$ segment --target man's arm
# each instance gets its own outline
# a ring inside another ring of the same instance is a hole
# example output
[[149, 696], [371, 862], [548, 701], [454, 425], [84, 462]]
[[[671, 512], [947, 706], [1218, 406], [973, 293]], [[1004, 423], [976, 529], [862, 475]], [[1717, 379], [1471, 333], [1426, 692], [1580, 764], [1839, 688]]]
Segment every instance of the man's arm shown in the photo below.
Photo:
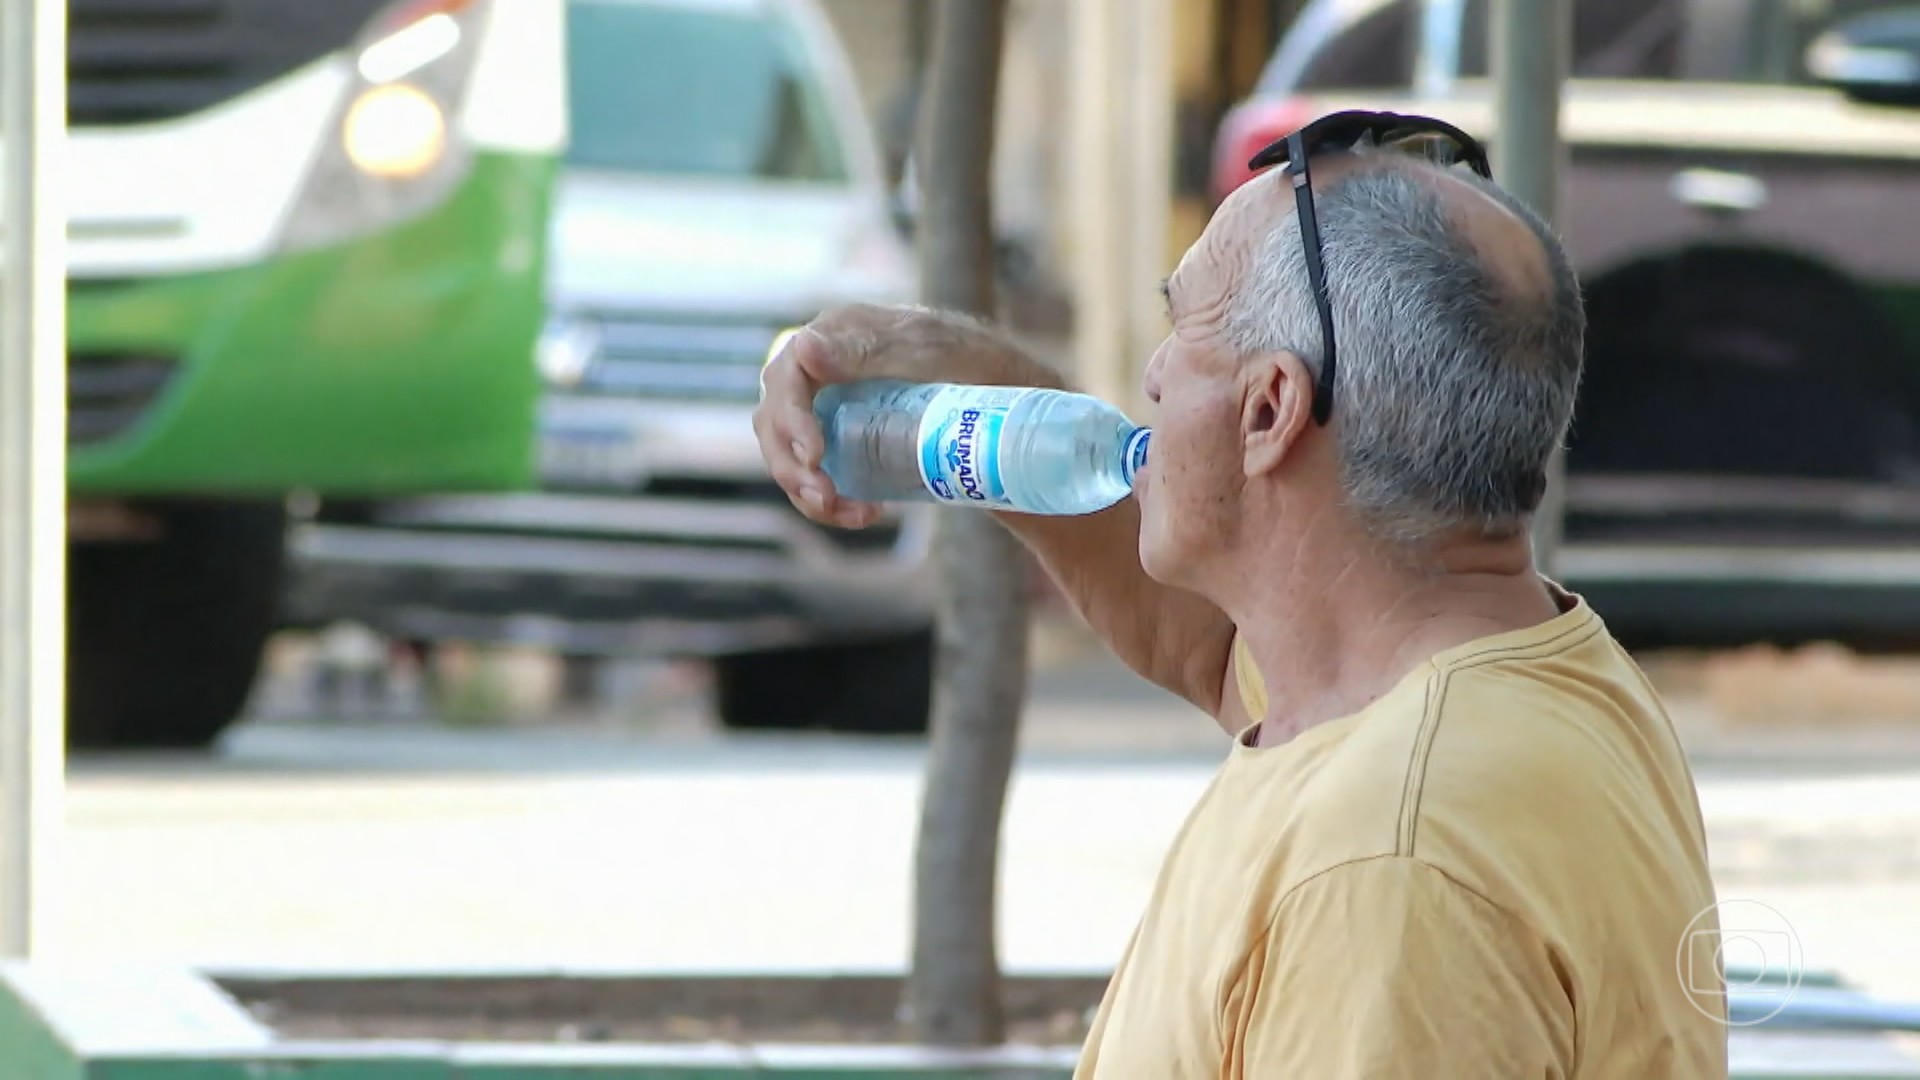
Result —
[[1271, 930], [1254, 944], [1240, 982], [1227, 999], [1230, 1065], [1224, 1074], [1238, 1077], [1309, 1076], [1340, 1080], [1446, 1077], [1567, 1077], [1573, 1073], [1575, 1022], [1572, 1001], [1551, 951], [1533, 930], [1509, 913], [1417, 858], [1384, 856], [1338, 866], [1302, 884], [1282, 900]]
[[1034, 553], [1086, 622], [1129, 667], [1144, 678], [1179, 695], [1216, 718], [1232, 734], [1250, 724], [1235, 683], [1231, 657], [1236, 628], [1222, 610], [1195, 594], [1162, 584], [1147, 575], [1139, 560], [1140, 517], [1137, 502], [1127, 499], [1104, 511], [1088, 516], [1062, 517], [1001, 513], [1000, 518]]
[[[863, 528], [877, 519], [879, 508], [840, 497], [820, 468], [825, 441], [811, 410], [814, 397], [824, 385], [875, 378], [1065, 388], [1062, 377], [974, 319], [917, 308], [856, 305], [825, 312], [768, 362], [762, 376], [763, 396], [754, 416], [755, 431], [771, 475], [802, 513], [817, 521], [846, 528]], [[1231, 662], [1234, 628], [1223, 612], [1195, 595], [1159, 584], [1147, 576], [1138, 560], [1139, 518], [1136, 503], [1127, 500], [1103, 513], [1078, 518], [1004, 514], [999, 517], [1034, 552], [1098, 635], [1138, 674], [1194, 702], [1234, 733], [1250, 722], [1235, 685]]]

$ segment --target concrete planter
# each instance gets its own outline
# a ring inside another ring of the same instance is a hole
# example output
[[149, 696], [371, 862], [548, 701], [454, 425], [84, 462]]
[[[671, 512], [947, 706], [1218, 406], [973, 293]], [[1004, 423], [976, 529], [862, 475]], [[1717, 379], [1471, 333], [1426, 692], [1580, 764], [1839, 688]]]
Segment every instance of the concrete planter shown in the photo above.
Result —
[[[950, 1052], [921, 1047], [836, 1045], [526, 1044], [367, 1041], [291, 1042], [280, 1039], [212, 981], [194, 973], [113, 968], [74, 969], [0, 964], [0, 1080], [584, 1080], [720, 1080], [749, 1077], [802, 1080], [1070, 1080], [1078, 1048], [1002, 1048], [978, 1052]], [[1920, 1062], [1879, 1035], [1807, 1030], [1786, 1031], [1742, 1029], [1733, 1031], [1734, 1077], [1744, 1080], [1909, 1080], [1920, 1077]]]

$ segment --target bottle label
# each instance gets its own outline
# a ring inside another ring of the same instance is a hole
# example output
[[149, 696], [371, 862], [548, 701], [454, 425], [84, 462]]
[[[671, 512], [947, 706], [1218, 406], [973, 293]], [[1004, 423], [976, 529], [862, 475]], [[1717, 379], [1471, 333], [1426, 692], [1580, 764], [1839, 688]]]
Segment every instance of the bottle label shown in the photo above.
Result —
[[921, 478], [929, 492], [939, 501], [1002, 509], [1013, 506], [1006, 496], [1001, 466], [1001, 437], [1007, 416], [1016, 403], [1034, 391], [1029, 388], [955, 386], [942, 389], [929, 402], [921, 418], [918, 443]]

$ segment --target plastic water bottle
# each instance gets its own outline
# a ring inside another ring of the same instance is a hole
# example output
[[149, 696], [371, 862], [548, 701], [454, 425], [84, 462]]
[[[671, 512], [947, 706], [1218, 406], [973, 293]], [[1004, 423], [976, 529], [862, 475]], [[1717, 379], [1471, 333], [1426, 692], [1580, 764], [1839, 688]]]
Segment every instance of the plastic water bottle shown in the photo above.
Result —
[[1091, 514], [1125, 499], [1146, 459], [1150, 430], [1134, 424], [1116, 407], [1088, 395], [1053, 390], [873, 380], [825, 387], [817, 396], [813, 407], [825, 435], [824, 470], [841, 495], [864, 502], [927, 501], [1049, 515]]

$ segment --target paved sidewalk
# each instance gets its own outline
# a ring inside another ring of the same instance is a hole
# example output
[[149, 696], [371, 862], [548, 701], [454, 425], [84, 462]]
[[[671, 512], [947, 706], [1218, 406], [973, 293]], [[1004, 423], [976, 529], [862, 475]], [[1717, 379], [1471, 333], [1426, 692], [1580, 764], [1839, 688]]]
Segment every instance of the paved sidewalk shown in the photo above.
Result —
[[[71, 790], [66, 948], [83, 956], [162, 960], [237, 969], [899, 969], [906, 959], [911, 855], [921, 759], [915, 747], [772, 740], [654, 742], [600, 735], [262, 727], [241, 731], [225, 760], [92, 760], [77, 764]], [[1920, 765], [1884, 761], [1818, 768], [1741, 762], [1700, 769], [1724, 899], [1754, 899], [1776, 908], [1800, 937], [1808, 964], [1842, 969], [1876, 992], [1920, 997]], [[1002, 947], [1010, 967], [1027, 971], [1103, 969], [1114, 962], [1146, 899], [1162, 852], [1209, 777], [1217, 752], [1086, 755], [1036, 748], [1018, 770], [1004, 837]]]

